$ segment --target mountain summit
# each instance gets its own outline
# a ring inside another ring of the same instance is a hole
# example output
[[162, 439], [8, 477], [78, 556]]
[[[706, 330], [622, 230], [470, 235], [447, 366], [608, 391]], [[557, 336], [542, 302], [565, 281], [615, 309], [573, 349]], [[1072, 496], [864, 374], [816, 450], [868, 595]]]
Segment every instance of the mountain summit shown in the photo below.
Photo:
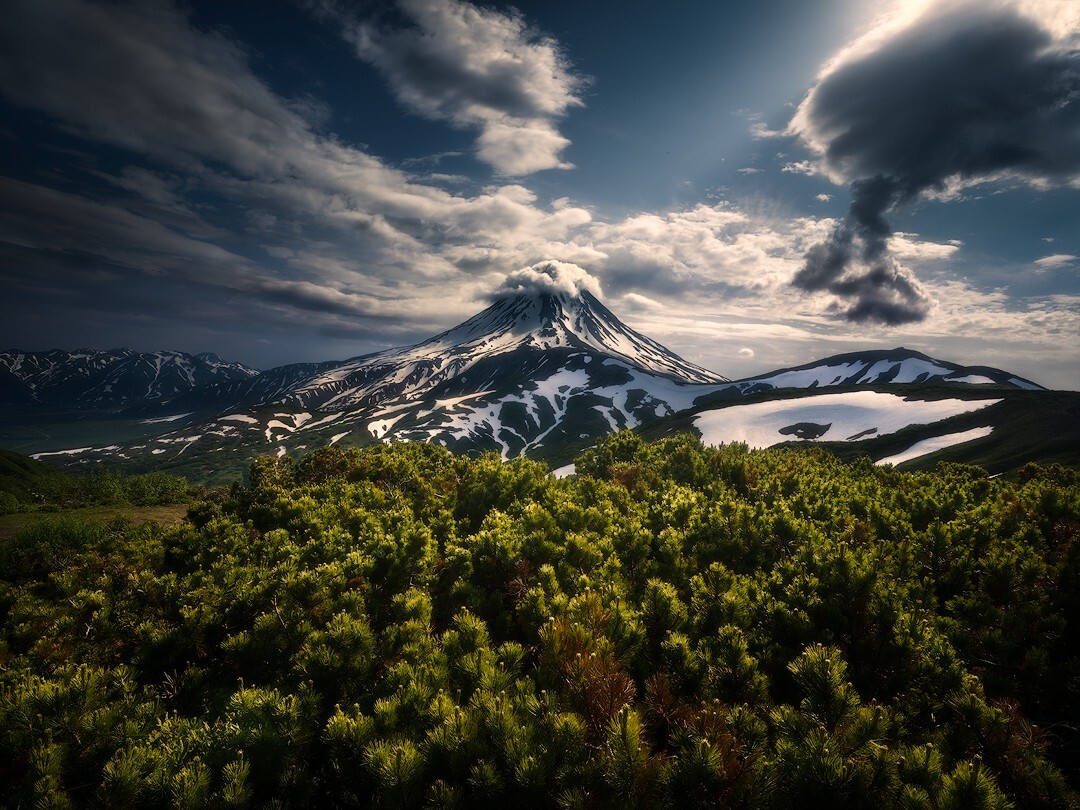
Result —
[[523, 371], [546, 368], [570, 354], [586, 352], [621, 361], [638, 370], [686, 383], [720, 383], [727, 379], [687, 361], [656, 342], [625, 325], [591, 293], [587, 289], [576, 293], [531, 291], [499, 298], [491, 306], [459, 325], [422, 343], [352, 359], [314, 376], [306, 383], [293, 389], [295, 395], [306, 402], [319, 392], [332, 394], [331, 399], [323, 399], [322, 406], [336, 409], [389, 396], [420, 395], [460, 378], [463, 386], [454, 386], [453, 394], [502, 387], [512, 379], [521, 380]]
[[548, 262], [510, 275], [511, 283], [527, 270], [537, 277], [498, 291], [491, 305], [462, 323], [421, 343], [331, 363], [291, 365], [273, 369], [249, 381], [227, 382], [194, 392], [172, 404], [184, 409], [255, 407], [270, 404], [328, 411], [339, 411], [378, 405], [402, 398], [414, 401], [431, 396], [442, 398], [506, 391], [551, 374], [555, 369], [584, 368], [590, 361], [616, 361], [626, 368], [681, 385], [727, 383], [728, 379], [683, 359], [664, 346], [626, 325], [584, 284], [567, 283], [569, 265]]
[[641, 370], [685, 381], [704, 383], [727, 382], [726, 378], [687, 361], [660, 344], [624, 324], [587, 289], [576, 292], [523, 292], [499, 298], [490, 307], [456, 327], [413, 348], [438, 351], [475, 350], [488, 355], [525, 348], [543, 350], [560, 349], [590, 349], [616, 357]]
[[419, 344], [356, 358], [314, 375], [305, 383], [296, 387], [284, 401], [336, 410], [364, 403], [372, 404], [390, 397], [423, 395], [440, 386], [448, 386], [444, 393], [457, 395], [499, 388], [522, 381], [523, 374], [541, 371], [571, 356], [583, 352], [624, 362], [632, 368], [683, 383], [723, 383], [728, 379], [687, 361], [656, 342], [625, 325], [588, 290], [576, 292], [528, 291], [498, 298], [491, 306], [459, 325]]

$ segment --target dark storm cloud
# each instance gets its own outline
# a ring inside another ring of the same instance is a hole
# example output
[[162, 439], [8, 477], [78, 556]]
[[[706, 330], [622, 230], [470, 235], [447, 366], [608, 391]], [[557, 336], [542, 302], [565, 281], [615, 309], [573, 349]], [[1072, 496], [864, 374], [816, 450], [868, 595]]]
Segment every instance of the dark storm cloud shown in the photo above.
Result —
[[888, 253], [888, 240], [893, 233], [883, 213], [891, 206], [895, 191], [894, 184], [886, 178], [878, 176], [867, 180], [856, 181], [851, 185], [853, 200], [847, 217], [837, 225], [826, 241], [814, 245], [807, 252], [804, 265], [793, 279], [794, 286], [809, 291], [826, 291], [854, 302], [843, 314], [848, 320], [859, 322], [867, 321], [895, 325], [920, 320], [929, 312], [930, 300], [915, 278]]
[[830, 292], [853, 301], [846, 318], [896, 324], [923, 319], [930, 301], [914, 277], [887, 253], [892, 230], [885, 215], [925, 193], [946, 191], [950, 184], [1004, 178], [1046, 184], [1074, 181], [1080, 173], [1080, 54], [1056, 45], [1050, 34], [1031, 20], [1005, 8], [983, 10], [970, 6], [917, 22], [870, 53], [847, 60], [823, 77], [801, 106], [790, 128], [821, 154], [824, 171], [836, 181], [850, 183], [853, 199], [849, 212], [827, 240], [811, 248], [793, 284], [801, 289]]
[[245, 51], [217, 34], [194, 32], [183, 13], [170, 3], [151, 0], [141, 3], [91, 3], [78, 0], [11, 0], [5, 3], [5, 24], [0, 27], [0, 92], [17, 104], [50, 113], [79, 135], [171, 161], [190, 170], [208, 159], [225, 162], [246, 174], [283, 172], [307, 129], [307, 124], [249, 72]]
[[[276, 277], [244, 257], [213, 244], [188, 237], [160, 224], [113, 205], [35, 185], [0, 177], [0, 243], [45, 254], [85, 257], [79, 262], [66, 264], [66, 269], [91, 278], [96, 276], [113, 288], [129, 279], [167, 279], [186, 288], [192, 300], [203, 300], [209, 295], [227, 291], [313, 313], [368, 318], [380, 317], [367, 298], [303, 280]], [[68, 276], [65, 285], [74, 281]]]

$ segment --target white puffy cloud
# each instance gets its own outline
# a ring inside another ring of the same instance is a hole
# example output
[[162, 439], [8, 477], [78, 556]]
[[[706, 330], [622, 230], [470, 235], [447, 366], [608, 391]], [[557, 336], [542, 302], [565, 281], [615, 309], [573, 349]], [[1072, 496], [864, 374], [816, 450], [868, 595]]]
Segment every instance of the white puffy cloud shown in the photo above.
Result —
[[580, 267], [572, 263], [550, 260], [545, 260], [533, 265], [519, 269], [508, 274], [499, 288], [493, 295], [493, 299], [524, 293], [536, 293], [559, 294], [572, 296], [587, 291], [598, 297], [602, 294], [599, 280]]
[[953, 244], [959, 240], [951, 240], [945, 243], [938, 243], [919, 239], [917, 234], [901, 232], [894, 232], [889, 240], [888, 245], [889, 250], [896, 258], [908, 263], [919, 263], [948, 260], [956, 254], [962, 243]]
[[782, 287], [800, 259], [807, 242], [821, 232], [822, 225], [815, 221], [771, 222], [753, 218], [725, 201], [712, 206], [701, 204], [687, 210], [633, 215], [617, 222], [594, 222], [581, 239], [587, 238], [590, 245], [603, 255], [594, 264], [602, 269], [608, 286], [620, 290], [638, 289], [672, 295], [679, 294], [698, 296], [708, 293], [743, 299]]
[[389, 29], [365, 22], [348, 29], [360, 57], [378, 67], [398, 99], [407, 107], [424, 116], [461, 127], [480, 129], [476, 154], [503, 176], [520, 176], [544, 169], [572, 167], [559, 157], [570, 141], [559, 133], [554, 123], [572, 107], [582, 105], [580, 91], [583, 80], [572, 72], [557, 42], [530, 30], [519, 13], [483, 8], [461, 0], [399, 0], [399, 6], [416, 26], [408, 28]]

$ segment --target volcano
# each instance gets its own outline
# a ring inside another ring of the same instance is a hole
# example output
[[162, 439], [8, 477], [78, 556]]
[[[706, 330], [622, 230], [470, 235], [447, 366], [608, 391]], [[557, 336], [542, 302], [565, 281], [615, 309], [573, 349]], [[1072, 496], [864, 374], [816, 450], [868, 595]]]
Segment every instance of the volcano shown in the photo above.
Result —
[[513, 389], [564, 367], [582, 368], [593, 362], [614, 361], [630, 370], [671, 383], [690, 384], [719, 384], [729, 380], [688, 361], [623, 323], [588, 290], [577, 292], [528, 292], [502, 296], [484, 310], [455, 327], [418, 344], [331, 363], [290, 365], [271, 370], [254, 379], [209, 386], [172, 401], [170, 408], [196, 411], [211, 404], [220, 408], [248, 408], [271, 404], [327, 411], [339, 411], [376, 406], [402, 399], [442, 398]]

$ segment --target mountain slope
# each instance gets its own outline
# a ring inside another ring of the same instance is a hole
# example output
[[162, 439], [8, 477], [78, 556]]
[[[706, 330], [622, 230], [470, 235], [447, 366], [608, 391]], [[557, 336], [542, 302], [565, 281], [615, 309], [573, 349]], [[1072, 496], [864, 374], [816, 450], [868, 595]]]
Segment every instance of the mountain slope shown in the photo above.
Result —
[[744, 393], [783, 388], [811, 388], [852, 385], [923, 383], [952, 383], [974, 385], [1000, 385], [1028, 390], [1046, 390], [1031, 381], [998, 369], [981, 366], [964, 366], [936, 359], [916, 351], [901, 347], [891, 350], [875, 350], [841, 354], [810, 363], [739, 381], [737, 384]]
[[892, 384], [851, 386], [820, 391], [801, 390], [767, 391], [732, 400], [698, 404], [683, 412], [653, 422], [641, 431], [646, 438], [655, 439], [686, 431], [695, 433], [707, 444], [743, 442], [752, 447], [768, 447], [788, 443], [818, 442], [847, 460], [867, 455], [878, 464], [902, 465], [906, 469], [930, 469], [941, 460], [979, 465], [994, 473], [1008, 472], [1032, 461], [1080, 466], [1080, 393], [954, 384]]
[[176, 351], [138, 352], [128, 349], [92, 350], [29, 352], [14, 350], [0, 351], [0, 405], [70, 405], [84, 408], [124, 406], [131, 403], [164, 400], [185, 392], [221, 381], [247, 380], [257, 376], [258, 372], [237, 363], [229, 363], [212, 353], [193, 355]]
[[174, 410], [201, 410], [209, 407], [237, 409], [272, 405], [284, 407], [338, 411], [375, 406], [401, 398], [419, 399], [429, 396], [459, 396], [513, 386], [551, 370], [557, 361], [582, 353], [618, 360], [634, 370], [683, 383], [724, 383], [728, 379], [689, 362], [626, 325], [587, 290], [576, 293], [522, 293], [501, 297], [486, 309], [457, 326], [416, 345], [398, 348], [334, 363], [292, 365], [271, 370], [249, 380], [223, 382], [190, 393], [169, 403]]

